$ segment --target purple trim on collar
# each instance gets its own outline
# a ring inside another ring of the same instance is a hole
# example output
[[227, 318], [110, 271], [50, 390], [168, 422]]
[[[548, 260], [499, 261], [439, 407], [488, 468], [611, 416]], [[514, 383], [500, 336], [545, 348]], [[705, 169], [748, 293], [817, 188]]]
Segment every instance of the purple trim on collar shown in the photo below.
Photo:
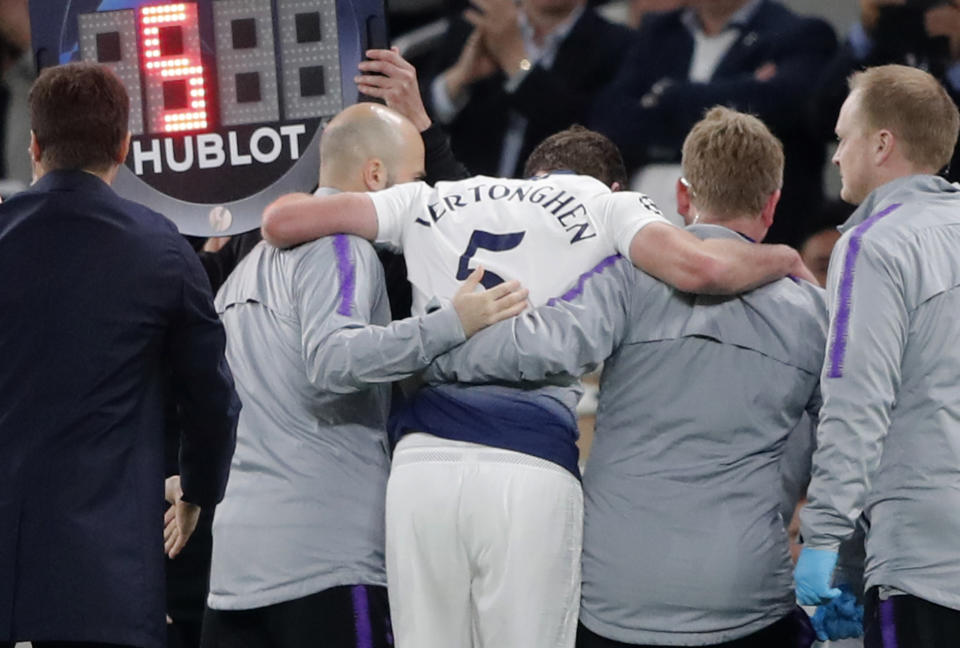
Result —
[[615, 263], [618, 259], [622, 258], [620, 254], [614, 254], [604, 259], [593, 268], [579, 277], [575, 286], [558, 298], [551, 298], [547, 303], [548, 306], [553, 306], [559, 301], [572, 301], [583, 293], [585, 286], [587, 280], [594, 275], [601, 273], [605, 269]]
[[364, 585], [357, 585], [352, 587], [351, 591], [355, 624], [356, 642], [356, 648], [373, 648], [373, 634], [372, 630], [367, 589]]
[[836, 312], [834, 322], [834, 336], [829, 359], [829, 370], [827, 374], [827, 378], [841, 378], [843, 374], [843, 364], [846, 350], [851, 309], [852, 293], [856, 261], [861, 249], [861, 240], [865, 233], [881, 219], [900, 207], [903, 203], [895, 203], [868, 218], [853, 229], [846, 253], [838, 291]]
[[339, 234], [334, 236], [333, 244], [337, 257], [340, 286], [340, 303], [336, 313], [345, 316], [350, 316], [352, 311], [352, 305], [355, 291], [356, 269], [350, 254], [349, 241], [345, 235]]

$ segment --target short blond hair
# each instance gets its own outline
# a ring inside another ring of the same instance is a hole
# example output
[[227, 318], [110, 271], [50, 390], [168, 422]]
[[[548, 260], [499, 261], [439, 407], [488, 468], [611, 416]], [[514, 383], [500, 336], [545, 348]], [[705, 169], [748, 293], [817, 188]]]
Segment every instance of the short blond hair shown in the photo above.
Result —
[[692, 128], [683, 145], [682, 160], [684, 176], [691, 187], [693, 204], [719, 218], [732, 218], [745, 215], [755, 215], [761, 212], [770, 196], [782, 187], [784, 162], [783, 145], [757, 117], [719, 106], [709, 110], [703, 119]]
[[850, 91], [859, 93], [858, 119], [863, 120], [862, 126], [872, 130], [887, 129], [903, 144], [903, 156], [914, 165], [937, 172], [945, 167], [951, 159], [960, 131], [960, 113], [945, 89], [932, 75], [919, 69], [901, 65], [885, 65], [854, 73], [849, 80]]

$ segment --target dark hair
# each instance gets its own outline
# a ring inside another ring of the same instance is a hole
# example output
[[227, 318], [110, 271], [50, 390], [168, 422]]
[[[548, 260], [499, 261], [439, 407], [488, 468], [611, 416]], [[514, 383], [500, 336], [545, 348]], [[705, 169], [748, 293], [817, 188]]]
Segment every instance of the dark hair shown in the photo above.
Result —
[[41, 150], [41, 162], [46, 170], [70, 169], [107, 170], [116, 163], [128, 131], [129, 99], [123, 85], [108, 68], [94, 63], [69, 63], [45, 69], [32, 86], [29, 96], [31, 126]]
[[610, 187], [615, 181], [625, 188], [627, 181], [627, 174], [621, 153], [615, 144], [606, 136], [579, 125], [574, 125], [569, 128], [548, 137], [535, 148], [526, 161], [524, 173], [528, 178], [539, 172], [565, 170], [593, 177]]

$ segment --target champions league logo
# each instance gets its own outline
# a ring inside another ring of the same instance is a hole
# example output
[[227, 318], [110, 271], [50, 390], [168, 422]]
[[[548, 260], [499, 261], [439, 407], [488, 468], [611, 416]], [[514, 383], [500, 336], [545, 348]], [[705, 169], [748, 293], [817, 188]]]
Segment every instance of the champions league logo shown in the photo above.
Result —
[[196, 235], [231, 234], [258, 227], [262, 209], [283, 192], [308, 191], [315, 185], [319, 166], [318, 143], [322, 123], [358, 98], [352, 79], [366, 47], [386, 44], [382, 0], [199, 0], [192, 2], [165, 2], [161, 0], [34, 0], [31, 4], [33, 40], [40, 67], [77, 60], [96, 62], [110, 67], [124, 85], [130, 98], [131, 151], [113, 186], [120, 194], [156, 209], [172, 219], [183, 233]]

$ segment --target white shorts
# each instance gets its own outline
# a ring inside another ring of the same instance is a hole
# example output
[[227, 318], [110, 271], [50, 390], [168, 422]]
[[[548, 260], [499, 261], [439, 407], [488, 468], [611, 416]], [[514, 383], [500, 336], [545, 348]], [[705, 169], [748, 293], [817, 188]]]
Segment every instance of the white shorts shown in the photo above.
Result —
[[554, 463], [514, 451], [449, 440], [418, 433], [405, 436], [395, 450], [386, 496], [386, 551], [388, 587], [394, 635], [398, 648], [573, 648], [580, 601], [580, 561], [582, 544], [583, 504], [581, 484], [572, 474]]

